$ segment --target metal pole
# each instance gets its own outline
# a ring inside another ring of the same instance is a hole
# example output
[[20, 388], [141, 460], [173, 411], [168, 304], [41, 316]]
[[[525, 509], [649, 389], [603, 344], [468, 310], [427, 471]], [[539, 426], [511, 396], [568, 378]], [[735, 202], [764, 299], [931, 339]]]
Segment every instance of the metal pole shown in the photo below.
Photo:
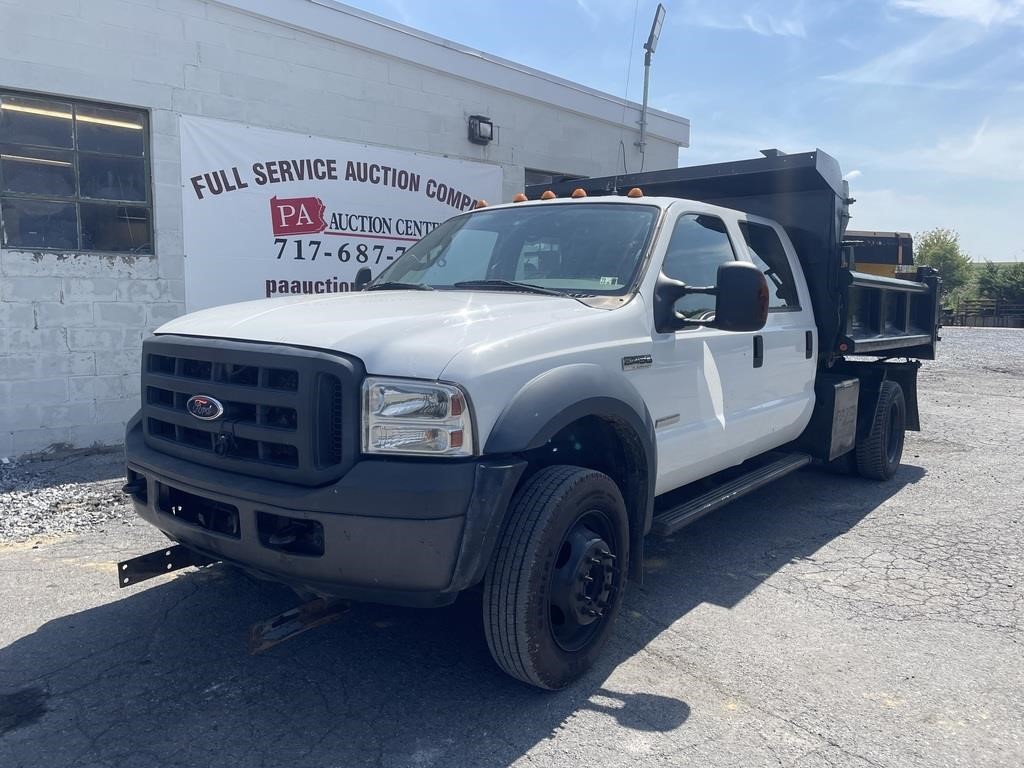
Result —
[[638, 142], [635, 142], [635, 146], [639, 147], [642, 158], [644, 156], [645, 148], [646, 119], [648, 104], [648, 98], [649, 78], [652, 53], [648, 50], [645, 54], [645, 71], [644, 76], [643, 99], [641, 115], [639, 123], [640, 127], [640, 137]]

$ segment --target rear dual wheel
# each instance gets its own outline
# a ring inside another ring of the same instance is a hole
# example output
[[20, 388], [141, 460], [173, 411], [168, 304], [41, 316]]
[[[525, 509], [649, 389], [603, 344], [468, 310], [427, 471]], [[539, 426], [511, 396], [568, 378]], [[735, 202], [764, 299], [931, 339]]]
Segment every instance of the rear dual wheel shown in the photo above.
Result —
[[905, 438], [906, 406], [904, 394], [899, 384], [891, 381], [882, 381], [873, 421], [870, 430], [863, 440], [857, 442], [856, 450], [856, 470], [862, 477], [878, 480], [887, 480], [893, 477], [898, 469], [901, 461]]
[[529, 684], [550, 690], [561, 689], [589, 670], [607, 642], [622, 602], [629, 553], [628, 518], [620, 490], [608, 476], [594, 470], [570, 466], [553, 466], [542, 469], [526, 481], [514, 497], [504, 529], [485, 580], [483, 605], [485, 634], [493, 658], [505, 672]]

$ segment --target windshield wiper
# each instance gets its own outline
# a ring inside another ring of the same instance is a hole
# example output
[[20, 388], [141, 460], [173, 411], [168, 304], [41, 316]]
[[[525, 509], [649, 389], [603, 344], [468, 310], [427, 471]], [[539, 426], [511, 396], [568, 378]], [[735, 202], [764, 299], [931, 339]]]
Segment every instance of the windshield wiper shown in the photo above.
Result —
[[457, 288], [497, 288], [503, 290], [518, 291], [557, 296], [570, 297], [566, 292], [533, 284], [501, 279], [485, 279], [481, 280], [458, 281], [452, 285]]
[[365, 290], [369, 291], [376, 290], [419, 290], [432, 291], [436, 289], [427, 284], [420, 284], [395, 281], [386, 281], [384, 282], [370, 285]]

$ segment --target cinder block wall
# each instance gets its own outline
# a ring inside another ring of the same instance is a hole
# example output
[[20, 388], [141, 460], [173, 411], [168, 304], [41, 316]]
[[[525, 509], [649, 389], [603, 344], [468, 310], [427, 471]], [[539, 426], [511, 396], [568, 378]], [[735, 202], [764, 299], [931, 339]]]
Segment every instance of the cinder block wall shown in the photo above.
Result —
[[[503, 167], [505, 199], [522, 188], [525, 167], [600, 176], [620, 170], [620, 127], [539, 102], [271, 22], [207, 0], [0, 0], [0, 87], [141, 107], [149, 110], [156, 256], [35, 253], [0, 249], [0, 457], [54, 449], [120, 444], [125, 422], [138, 407], [140, 342], [147, 333], [184, 311], [182, 214], [178, 117], [182, 113], [496, 163]], [[477, 113], [489, 115], [498, 127], [498, 140], [484, 148], [466, 141], [466, 117]], [[675, 167], [678, 146], [651, 136], [647, 149], [647, 168]], [[627, 131], [623, 137], [630, 152], [634, 134]]]

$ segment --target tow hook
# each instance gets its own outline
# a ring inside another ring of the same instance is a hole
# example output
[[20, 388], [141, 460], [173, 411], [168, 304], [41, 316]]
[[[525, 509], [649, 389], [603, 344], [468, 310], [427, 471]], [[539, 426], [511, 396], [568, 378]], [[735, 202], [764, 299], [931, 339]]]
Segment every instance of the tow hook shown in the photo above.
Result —
[[124, 494], [134, 496], [145, 493], [147, 489], [146, 478], [142, 476], [140, 476], [135, 479], [125, 484], [121, 489]]
[[309, 630], [337, 620], [351, 609], [351, 603], [342, 599], [319, 597], [265, 621], [254, 624], [250, 629], [248, 648], [250, 654], [255, 655]]

